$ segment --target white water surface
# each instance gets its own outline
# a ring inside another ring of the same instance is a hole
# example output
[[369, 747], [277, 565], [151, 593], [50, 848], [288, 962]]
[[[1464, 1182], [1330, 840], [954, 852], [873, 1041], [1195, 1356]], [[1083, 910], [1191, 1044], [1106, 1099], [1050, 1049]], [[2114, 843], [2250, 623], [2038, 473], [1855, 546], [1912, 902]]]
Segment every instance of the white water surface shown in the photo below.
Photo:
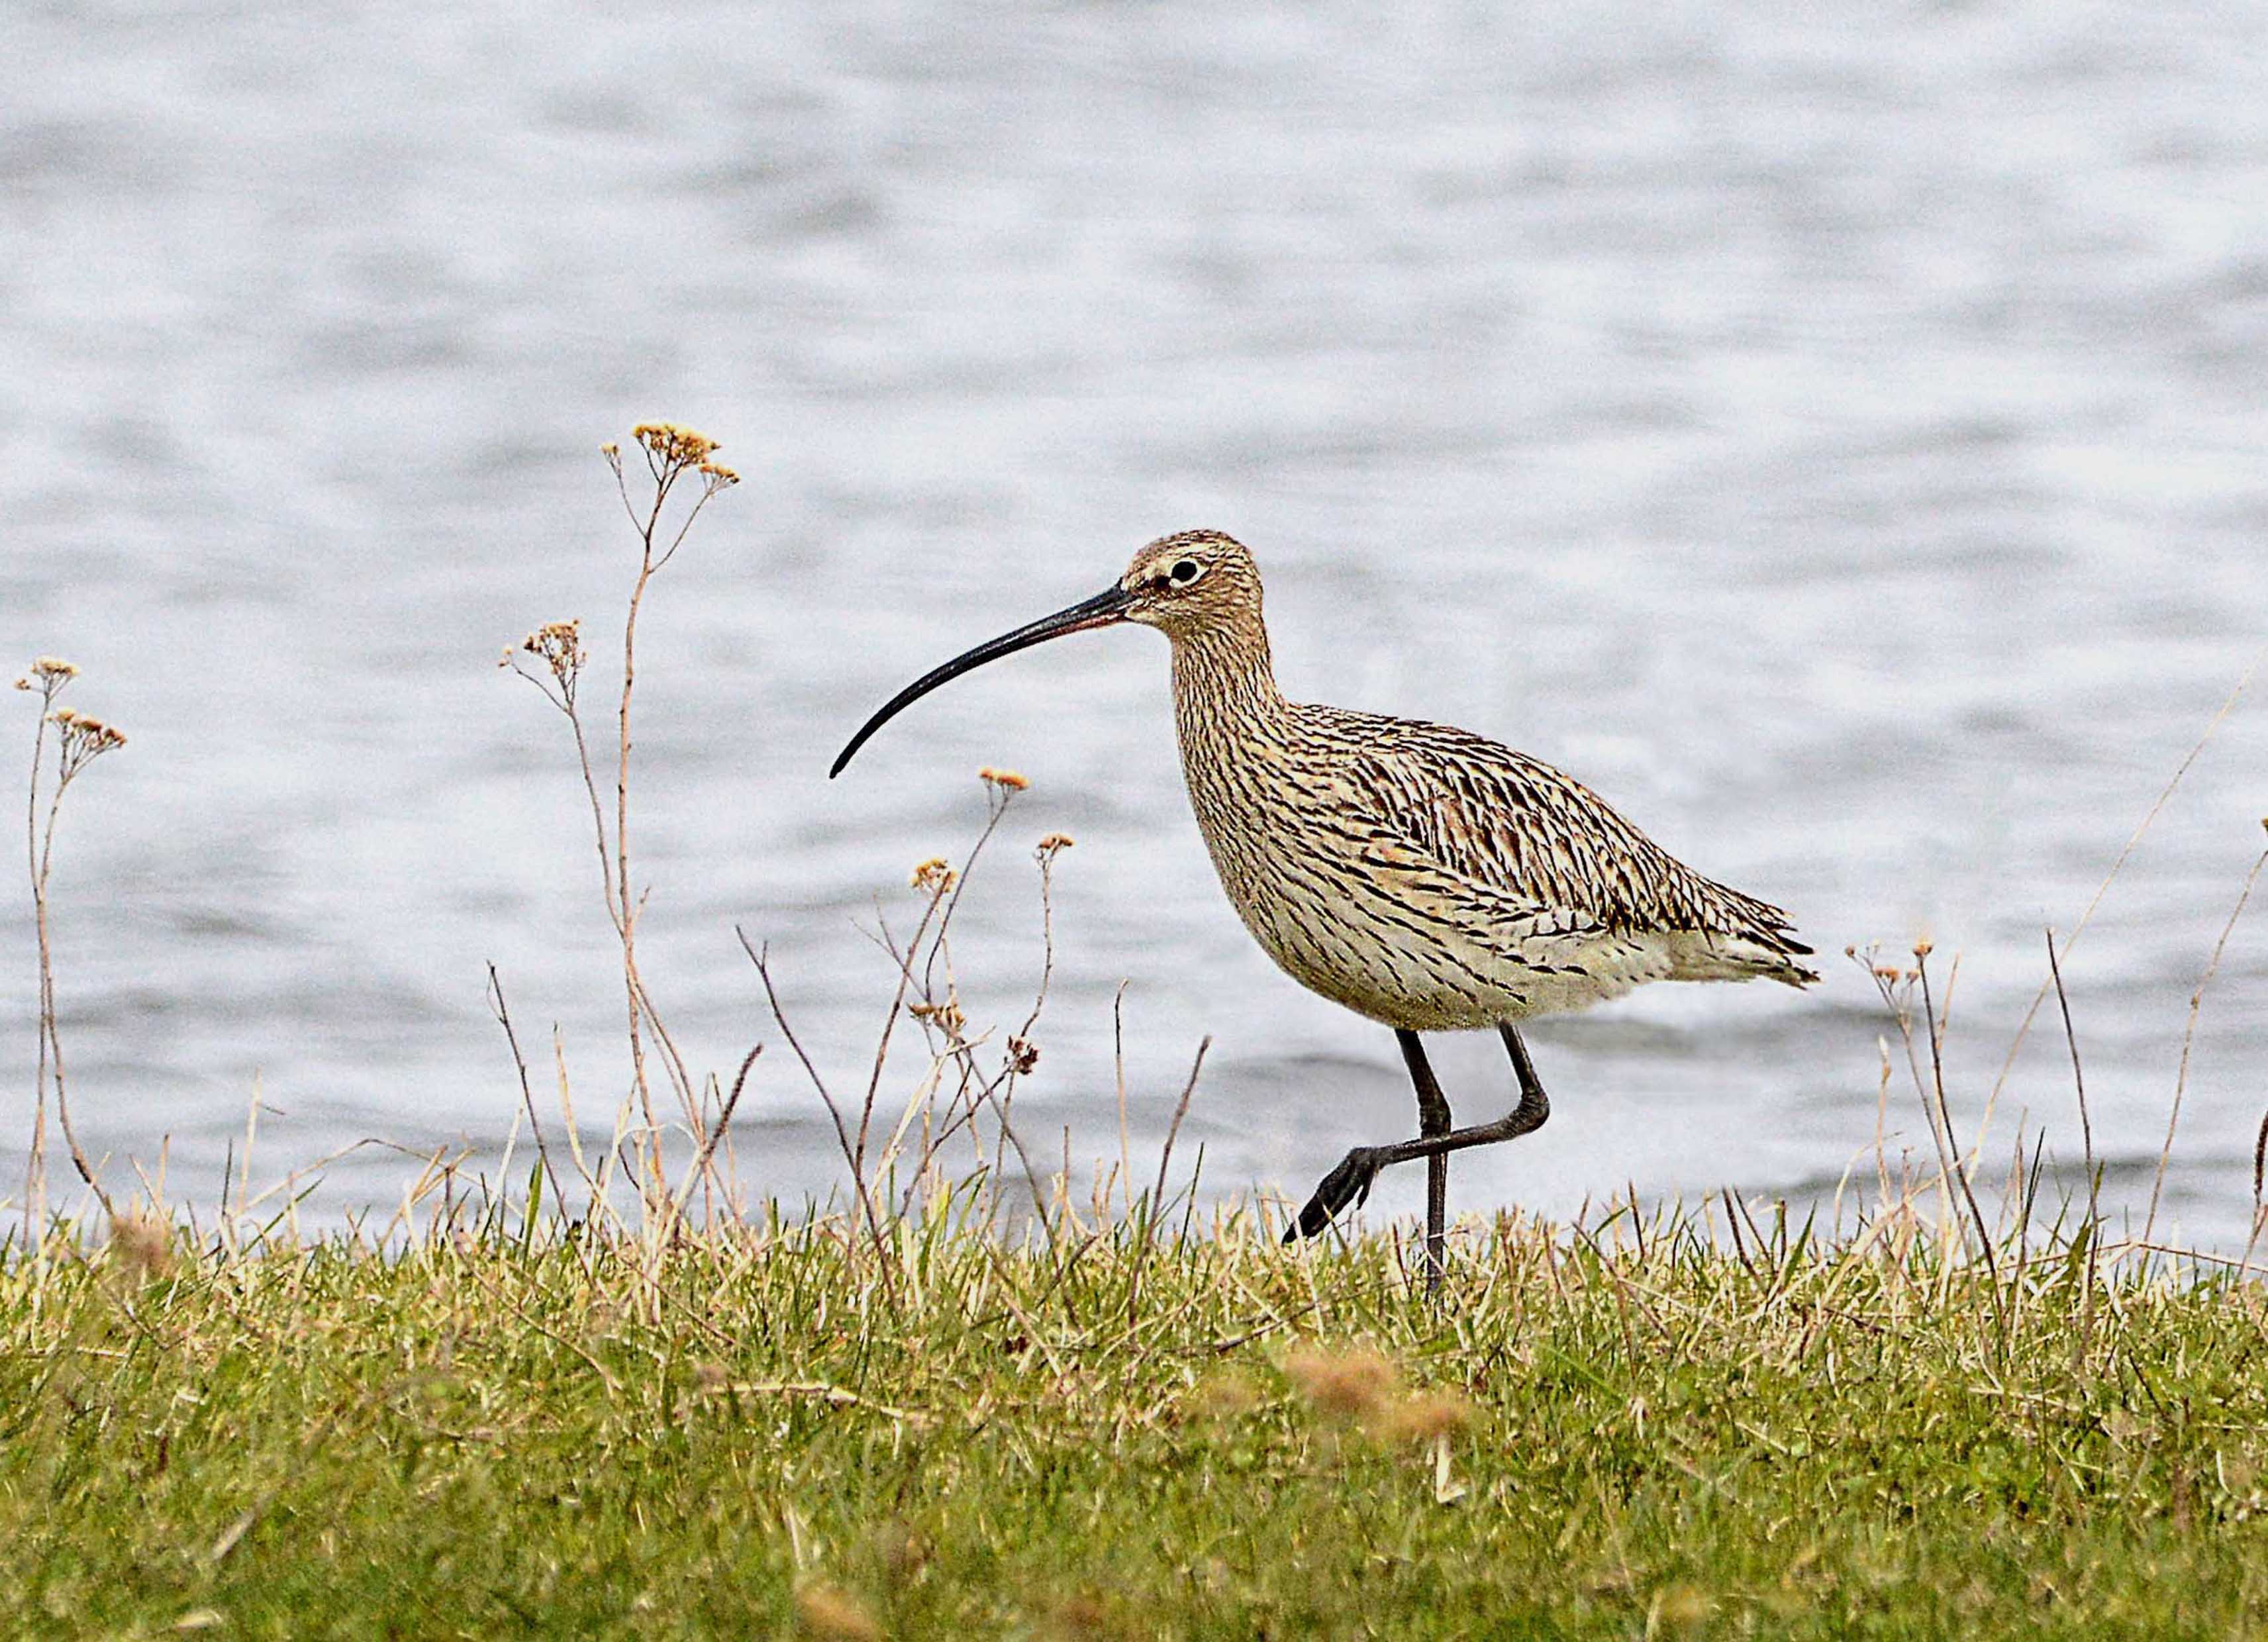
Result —
[[[203, 1204], [259, 1092], [258, 1182], [362, 1136], [497, 1153], [519, 1098], [482, 986], [493, 960], [538, 1050], [557, 1022], [586, 1116], [602, 1125], [624, 1079], [618, 983], [561, 725], [494, 658], [541, 621], [616, 618], [630, 544], [595, 447], [652, 416], [703, 428], [745, 475], [656, 587], [642, 632], [637, 824], [647, 974], [699, 1066], [769, 1043], [743, 1114], [742, 1182], [797, 1204], [842, 1181], [830, 1129], [779, 1043], [733, 928], [769, 943], [807, 1046], [845, 1079], [863, 1064], [889, 995], [874, 906], [905, 919], [916, 860], [966, 852], [987, 762], [1032, 778], [963, 907], [956, 961], [976, 1021], [1020, 1020], [1039, 959], [1032, 840], [1061, 829], [1056, 980], [1020, 1111], [1042, 1155], [1116, 1156], [1110, 1006], [1123, 982], [1135, 1152], [1151, 1159], [1198, 1038], [1214, 1042], [1182, 1142], [1212, 1189], [1305, 1191], [1349, 1145], [1400, 1137], [1414, 1114], [1390, 1035], [1301, 992], [1253, 949], [1218, 892], [1181, 792], [1157, 637], [1116, 631], [1018, 656], [922, 703], [830, 784], [828, 761], [873, 706], [936, 660], [1101, 587], [1148, 536], [1200, 524], [1233, 531], [1262, 556], [1281, 681], [1292, 695], [1464, 724], [1563, 765], [1700, 869], [1791, 908], [1828, 971], [1818, 990], [1663, 988], [1532, 1033], [1556, 1116], [1537, 1137], [1458, 1160], [1455, 1204], [1565, 1212], [1613, 1195], [1830, 1194], [1847, 1167], [1871, 1182], [1886, 1018], [1845, 946], [1930, 939], [1954, 982], [1947, 1069], [1965, 1138], [2043, 975], [2043, 927], [2066, 929], [2268, 638], [2268, 10], [2246, 0], [2158, 11], [2088, 4], [1414, 5], [707, 6], [25, 1], [10, 8], [0, 163], [0, 659], [61, 653], [85, 669], [70, 700], [132, 735], [71, 794], [54, 885], [62, 1019], [83, 1137], [120, 1172], [166, 1149], [169, 1191]], [[2164, 1138], [2192, 994], [2264, 836], [2268, 720], [2250, 699], [2221, 721], [2066, 965], [2110, 1204], [2139, 1218]], [[2241, 1247], [2268, 1077], [2268, 908], [2239, 921], [2198, 1023], [2159, 1232]], [[0, 898], [0, 1115], [18, 1179], [33, 1089], [34, 979], [27, 895]], [[2030, 1042], [1997, 1108], [1987, 1157], [2009, 1159], [2021, 1116], [2075, 1170], [2078, 1123], [2060, 1026]], [[1500, 1051], [1481, 1036], [1439, 1041], [1436, 1059], [1462, 1118], [1511, 1100]], [[416, 1165], [372, 1150], [334, 1167], [310, 1213], [394, 1202]], [[1901, 1057], [1887, 1098], [1891, 1152], [1930, 1147]], [[1410, 1171], [1371, 1210], [1410, 1211]]]

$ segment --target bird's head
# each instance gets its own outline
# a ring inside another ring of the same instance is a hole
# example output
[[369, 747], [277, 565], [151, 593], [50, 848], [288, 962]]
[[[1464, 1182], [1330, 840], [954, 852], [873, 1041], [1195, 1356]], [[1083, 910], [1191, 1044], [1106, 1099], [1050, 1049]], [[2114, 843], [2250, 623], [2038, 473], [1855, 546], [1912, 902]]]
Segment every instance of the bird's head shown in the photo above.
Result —
[[1196, 529], [1158, 539], [1137, 552], [1117, 586], [1127, 600], [1123, 619], [1159, 629], [1178, 642], [1260, 621], [1261, 583], [1251, 552], [1233, 538], [1217, 531]]
[[879, 710], [847, 744], [828, 773], [838, 775], [858, 749], [881, 725], [918, 698], [984, 663], [1052, 638], [1089, 629], [1130, 622], [1160, 629], [1178, 644], [1259, 628], [1261, 618], [1261, 583], [1252, 556], [1241, 543], [1219, 531], [1197, 530], [1159, 538], [1137, 553], [1123, 578], [1099, 594], [993, 639], [940, 666], [909, 685]]

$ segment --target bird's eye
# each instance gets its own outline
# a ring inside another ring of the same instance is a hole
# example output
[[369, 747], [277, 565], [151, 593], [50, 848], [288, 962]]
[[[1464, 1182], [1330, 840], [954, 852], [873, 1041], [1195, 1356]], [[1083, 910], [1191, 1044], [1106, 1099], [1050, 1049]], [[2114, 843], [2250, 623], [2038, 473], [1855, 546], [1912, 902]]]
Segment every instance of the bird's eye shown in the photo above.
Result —
[[1194, 559], [1184, 558], [1175, 563], [1170, 569], [1169, 577], [1172, 583], [1179, 586], [1188, 586], [1201, 576], [1203, 567]]

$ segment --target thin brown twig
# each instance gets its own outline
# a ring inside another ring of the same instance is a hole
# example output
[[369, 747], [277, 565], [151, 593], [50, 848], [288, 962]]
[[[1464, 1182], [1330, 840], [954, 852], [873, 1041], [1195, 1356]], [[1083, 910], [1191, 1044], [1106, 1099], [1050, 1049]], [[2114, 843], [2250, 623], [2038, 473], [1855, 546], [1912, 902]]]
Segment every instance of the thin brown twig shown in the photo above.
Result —
[[2098, 1270], [2101, 1221], [2099, 1201], [2099, 1177], [2092, 1145], [2091, 1123], [2079, 1049], [2052, 929], [2045, 931], [2047, 954], [2052, 981], [2061, 1012], [2073, 1071], [2082, 1132], [2083, 1155], [2088, 1190], [2088, 1219], [2083, 1233], [2088, 1240], [2087, 1287], [2082, 1297], [2081, 1324], [2076, 1351], [2082, 1359], [2092, 1329]]
[[1130, 982], [1122, 978], [1114, 994], [1112, 1012], [1115, 1087], [1121, 1145], [1120, 1186], [1130, 1200], [1133, 1192], [1123, 1044], [1123, 1003]]
[[[1068, 841], [1053, 834], [1035, 850], [1041, 881], [1042, 965], [1030, 1010], [1005, 1047], [1001, 1073], [983, 1086], [982, 1093], [994, 1107], [1004, 1137], [1017, 1151], [1039, 1219], [1052, 1251], [1059, 1241], [1028, 1152], [1012, 1128], [1010, 1111], [1018, 1079], [1036, 1059], [1037, 1050], [1030, 1037], [1045, 1007], [1055, 963], [1051, 887], [1053, 859]], [[1001, 784], [994, 784], [999, 797], [983, 837], [989, 837], [1007, 806], [1012, 790]], [[1069, 1177], [1069, 1135], [1066, 1130], [1064, 1182], [1067, 1190]], [[981, 837], [968, 863], [972, 868], [984, 840]]]
[[[622, 675], [618, 711], [618, 735], [614, 842], [615, 883], [628, 1012], [628, 1040], [634, 1082], [646, 1127], [655, 1129], [641, 1029], [642, 1012], [635, 949], [637, 909], [632, 898], [629, 863], [629, 781], [632, 694], [635, 681], [635, 638], [637, 621], [652, 572], [652, 534], [669, 487], [658, 476], [653, 507], [641, 531], [643, 551], [639, 571], [631, 593], [623, 636]], [[658, 1133], [649, 1163], [654, 1186], [662, 1186]], [[645, 1194], [647, 1185], [642, 1174], [639, 1192]]]
[[1039, 865], [1042, 944], [1042, 963], [1031, 1008], [1009, 1042], [1009, 1086], [1025, 1069], [1019, 1064], [1027, 1050], [1036, 1059], [1036, 1051], [1030, 1038], [1047, 1001], [1056, 960], [1051, 893], [1053, 861], [1062, 844], [1055, 836], [1039, 845], [1035, 856]]
[[1158, 1175], [1153, 1192], [1153, 1203], [1162, 1205], [1171, 1158], [1179, 1132], [1190, 1105], [1211, 1040], [1209, 1034], [1201, 1040], [1181, 1093], [1161, 1149]]
[[496, 965], [491, 961], [487, 964], [490, 1006], [504, 1034], [512, 1055], [541, 1167], [549, 1182], [555, 1204], [563, 1204], [563, 1189], [550, 1159], [534, 1101], [527, 1064], [519, 1044]]
[[[611, 833], [577, 696], [584, 654], [575, 623], [556, 623], [533, 636], [520, 647], [547, 663], [551, 681], [525, 666], [507, 650], [504, 663], [535, 684], [570, 722], [600, 864], [603, 900], [621, 946], [631, 1086], [642, 1123], [631, 1136], [640, 1200], [648, 1219], [675, 1209], [664, 1172], [662, 1130], [653, 1109], [646, 1042], [651, 1035], [696, 1146], [707, 1146], [702, 1100], [685, 1060], [641, 975], [635, 942], [646, 897], [635, 887], [630, 864], [630, 769], [637, 626], [652, 578], [675, 556], [707, 503], [738, 479], [710, 460], [715, 442], [669, 423], [644, 423], [633, 431], [653, 486], [644, 507], [633, 502], [618, 445], [602, 446], [626, 515], [640, 541], [640, 556], [628, 604], [622, 639], [622, 673], [617, 707], [614, 814]], [[699, 490], [664, 547], [659, 546], [670, 495], [688, 475], [699, 475]]]
[[2263, 850], [2246, 876], [2238, 898], [2219, 935], [2204, 973], [2191, 997], [2180, 1058], [2176, 1086], [2170, 1108], [2167, 1130], [2154, 1178], [2141, 1241], [2146, 1244], [2151, 1241], [2187, 1083], [2194, 1040], [2205, 993], [2218, 973], [2227, 945], [2260, 878], [2264, 867], [2268, 867], [2268, 850]]
[[1863, 954], [1854, 952], [1851, 955], [1866, 968], [1900, 1034], [1911, 1078], [1919, 1099], [1940, 1163], [1941, 1177], [1949, 1179], [1956, 1166], [1946, 1136], [1940, 1130], [1938, 1114], [1930, 1097], [1930, 1081], [1922, 1070], [1914, 1037], [1911, 1002], [1911, 983], [1918, 978], [1917, 972], [1901, 972], [1896, 966], [1875, 963], [1876, 949], [1871, 946]]
[[[2067, 957], [2102, 902], [2115, 880], [2202, 753], [2238, 704], [2265, 656], [2256, 658], [2247, 667], [2120, 850], [2085, 909], [2062, 943], [2061, 954]], [[2012, 1072], [2034, 1020], [2052, 988], [2052, 979], [2043, 983], [2021, 1020], [1986, 1101], [1984, 1121], [1986, 1124]]]
[[[571, 1083], [564, 1058], [563, 1034], [555, 1022], [552, 1034], [556, 1081], [570, 1153], [586, 1189], [585, 1220], [596, 1221], [601, 1214], [614, 1217], [613, 1205], [606, 1200], [603, 1181], [593, 1174], [582, 1145], [578, 1123], [572, 1103]], [[606, 1167], [602, 1159], [600, 1170]]]
[[1012, 791], [987, 780], [987, 821], [972, 847], [960, 873], [952, 878], [946, 887], [949, 894], [935, 940], [931, 943], [930, 956], [924, 968], [923, 984], [925, 992], [932, 983], [935, 965], [945, 947], [945, 934], [979, 858], [1000, 824], [1012, 799]]
[[39, 842], [39, 801], [48, 716], [55, 696], [68, 676], [40, 672], [40, 696], [27, 789], [26, 837], [27, 869], [33, 893], [36, 937], [40, 968], [38, 1005], [40, 1013], [35, 1081], [34, 1123], [26, 1174], [26, 1247], [39, 1246], [38, 1223], [45, 1217], [45, 1131], [49, 1037], [48, 1019], [52, 1005], [48, 935]]
[[2268, 1165], [2268, 1112], [2264, 1112], [2257, 1137], [2253, 1160], [2253, 1193], [2256, 1222], [2260, 1219], [2263, 1210], [2264, 1165]]
[[769, 968], [768, 948], [759, 949], [750, 942], [744, 930], [736, 924], [735, 934], [759, 976], [772, 1016], [830, 1116], [844, 1160], [852, 1167], [854, 1189], [878, 1257], [878, 1266], [887, 1285], [895, 1292], [885, 1233], [873, 1203], [858, 1167], [857, 1153], [841, 1108], [819, 1071], [789, 1022]]
[[704, 1178], [718, 1146], [728, 1131], [750, 1071], [762, 1052], [762, 1043], [753, 1046], [741, 1062], [715, 1124], [711, 1127], [670, 1207], [663, 1226], [656, 1241], [658, 1246], [666, 1247], [673, 1235], [695, 1185]]
[[[40, 658], [17, 687], [39, 695], [40, 705], [27, 802], [27, 858], [33, 902], [39, 970], [40, 1047], [33, 1149], [26, 1176], [26, 1244], [34, 1244], [36, 1220], [45, 1213], [44, 1124], [47, 1093], [52, 1089], [57, 1121], [73, 1165], [108, 1218], [116, 1219], [116, 1210], [76, 1134], [70, 1116], [55, 988], [49, 895], [55, 832], [63, 797], [75, 779], [94, 759], [124, 744], [125, 738], [108, 725], [53, 704], [78, 670], [52, 658]], [[40, 770], [50, 722], [58, 725], [56, 782], [48, 796], [44, 824], [40, 821]]]
[[1149, 1202], [1141, 1217], [1141, 1239], [1130, 1275], [1128, 1292], [1128, 1328], [1134, 1328], [1142, 1277], [1154, 1237], [1157, 1219], [1165, 1204], [1165, 1189], [1171, 1158], [1179, 1131], [1191, 1101], [1211, 1039], [1209, 1035], [1201, 1040], [1180, 1095], [1161, 1149], [1157, 1179]]
[[[943, 917], [948, 921], [952, 913], [944, 902], [948, 880], [932, 885], [922, 917], [902, 956], [890, 947], [900, 971], [888, 1012], [880, 1030], [861, 1103], [857, 1139], [847, 1147], [854, 1178], [862, 1195], [866, 1190], [864, 1167], [871, 1130], [871, 1119], [899, 1015], [904, 1010], [906, 998], [916, 984], [911, 970], [912, 961], [943, 908]], [[887, 947], [887, 932], [886, 924], [881, 931]]]
[[1954, 1177], [1975, 1226], [1986, 1268], [1996, 1314], [2005, 1343], [2007, 1318], [2003, 1306], [1992, 1239], [1983, 1217], [1953, 1129], [1944, 1075], [1942, 1055], [1943, 1030], [1935, 1010], [1927, 962], [1928, 943], [1920, 943], [1915, 949], [1917, 968], [1924, 1001], [1925, 1027], [1929, 1042], [1933, 1082], [1939, 1116], [1955, 1165]]

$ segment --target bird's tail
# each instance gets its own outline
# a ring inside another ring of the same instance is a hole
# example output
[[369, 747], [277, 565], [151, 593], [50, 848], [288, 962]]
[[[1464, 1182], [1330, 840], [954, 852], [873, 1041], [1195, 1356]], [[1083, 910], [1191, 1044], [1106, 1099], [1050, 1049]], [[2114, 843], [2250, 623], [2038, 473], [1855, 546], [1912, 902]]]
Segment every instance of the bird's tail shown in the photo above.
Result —
[[1812, 955], [1814, 949], [1797, 938], [1789, 917], [1780, 909], [1720, 885], [1711, 884], [1718, 903], [1711, 928], [1695, 931], [1678, 954], [1672, 978], [1686, 981], [1769, 979], [1799, 989], [1817, 983], [1821, 975], [1797, 961]]

